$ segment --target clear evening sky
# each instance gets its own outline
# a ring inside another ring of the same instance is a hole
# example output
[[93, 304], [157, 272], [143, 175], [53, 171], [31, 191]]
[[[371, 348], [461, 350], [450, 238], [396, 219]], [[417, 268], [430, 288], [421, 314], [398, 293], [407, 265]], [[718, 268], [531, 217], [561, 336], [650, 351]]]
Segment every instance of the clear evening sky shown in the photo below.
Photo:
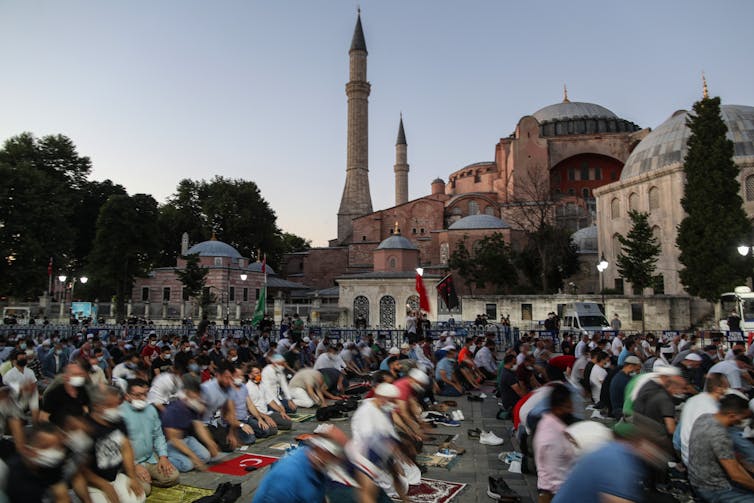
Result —
[[[336, 214], [343, 186], [346, 157], [346, 98], [343, 87], [348, 79], [348, 52], [356, 16], [356, 1], [234, 1], [138, 0], [132, 1], [0, 0], [0, 141], [27, 130], [39, 136], [60, 133], [71, 137], [82, 154], [93, 158], [93, 179], [110, 179], [125, 186], [131, 194], [145, 191], [163, 203], [173, 192], [180, 178], [207, 179], [217, 175], [254, 180], [278, 215], [278, 226], [322, 244], [336, 235]], [[394, 147], [400, 111], [404, 114], [410, 164], [409, 187], [411, 199], [428, 193], [431, 180], [478, 161], [492, 160], [497, 140], [510, 134], [522, 116], [561, 100], [563, 83], [567, 84], [571, 101], [595, 102], [644, 127], [656, 127], [677, 109], [690, 107], [701, 95], [701, 71], [705, 70], [712, 95], [720, 95], [724, 103], [754, 105], [753, 1], [513, 1], [361, 0], [362, 17], [369, 54], [370, 106], [370, 181], [374, 209], [393, 206]]]

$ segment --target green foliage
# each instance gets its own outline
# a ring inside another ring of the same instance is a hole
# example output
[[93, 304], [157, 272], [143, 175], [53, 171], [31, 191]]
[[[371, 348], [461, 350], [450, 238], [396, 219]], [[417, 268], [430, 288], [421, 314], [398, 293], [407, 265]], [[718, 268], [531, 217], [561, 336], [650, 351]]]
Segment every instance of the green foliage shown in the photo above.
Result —
[[710, 301], [717, 301], [720, 294], [742, 284], [750, 273], [753, 265], [751, 259], [738, 256], [735, 248], [742, 243], [748, 244], [752, 226], [743, 208], [738, 178], [739, 170], [733, 160], [734, 145], [726, 136], [727, 128], [720, 115], [720, 98], [703, 98], [695, 104], [687, 122], [691, 132], [688, 142], [688, 150], [684, 160], [685, 186], [681, 203], [686, 215], [678, 229], [677, 245], [680, 250], [679, 260], [684, 267], [680, 272], [680, 278], [687, 292]]
[[138, 194], [133, 196], [121, 195], [111, 196], [102, 208], [96, 226], [96, 235], [91, 252], [88, 258], [89, 270], [94, 281], [115, 291], [116, 299], [116, 319], [123, 319], [125, 311], [124, 307], [126, 299], [130, 297], [135, 277], [145, 275], [150, 270], [159, 250], [156, 237], [158, 230], [157, 221], [158, 211], [156, 202], [150, 195]]
[[567, 230], [558, 228], [548, 224], [543, 224], [540, 228], [528, 234], [528, 241], [525, 247], [516, 257], [516, 263], [534, 288], [534, 292], [548, 294], [556, 292], [563, 285], [564, 279], [578, 272], [579, 268], [577, 249]]
[[282, 242], [283, 253], [291, 253], [305, 251], [309, 250], [311, 247], [311, 241], [297, 235], [287, 232], [283, 232], [281, 236]]
[[510, 247], [505, 241], [503, 235], [499, 233], [493, 233], [475, 242], [471, 252], [467, 246], [467, 236], [457, 244], [449, 259], [449, 267], [457, 271], [460, 276], [470, 285], [482, 288], [489, 284], [498, 292], [508, 292], [517, 285], [518, 279], [515, 267], [513, 265], [513, 254]]
[[641, 290], [655, 284], [654, 272], [661, 248], [657, 239], [654, 235], [648, 221], [648, 214], [630, 209], [628, 213], [632, 223], [632, 227], [627, 236], [618, 235], [621, 248], [617, 257], [617, 269], [621, 276], [630, 282], [636, 290]]
[[175, 273], [183, 285], [184, 292], [189, 298], [197, 297], [202, 291], [205, 285], [207, 276], [209, 272], [208, 268], [200, 266], [199, 254], [190, 254], [182, 257], [186, 261], [186, 265], [184, 269], [176, 269]]

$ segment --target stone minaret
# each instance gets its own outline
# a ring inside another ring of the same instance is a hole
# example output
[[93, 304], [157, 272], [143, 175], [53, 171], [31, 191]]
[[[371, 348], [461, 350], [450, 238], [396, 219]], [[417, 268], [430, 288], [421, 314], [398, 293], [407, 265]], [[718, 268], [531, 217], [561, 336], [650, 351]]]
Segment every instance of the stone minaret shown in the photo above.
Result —
[[395, 178], [395, 206], [408, 202], [408, 179], [409, 165], [407, 161], [407, 145], [402, 118], [402, 113], [401, 115], [398, 134], [396, 142], [396, 162], [394, 166]]
[[346, 85], [346, 92], [348, 100], [347, 144], [347, 162], [346, 179], [338, 215], [337, 243], [342, 244], [352, 242], [352, 220], [356, 218], [372, 212], [372, 207], [368, 175], [368, 97], [370, 93], [370, 85], [367, 81], [367, 51], [359, 12], [349, 53], [350, 61], [350, 80]]
[[182, 235], [181, 244], [181, 256], [185, 256], [189, 248], [189, 238], [188, 233], [184, 232]]

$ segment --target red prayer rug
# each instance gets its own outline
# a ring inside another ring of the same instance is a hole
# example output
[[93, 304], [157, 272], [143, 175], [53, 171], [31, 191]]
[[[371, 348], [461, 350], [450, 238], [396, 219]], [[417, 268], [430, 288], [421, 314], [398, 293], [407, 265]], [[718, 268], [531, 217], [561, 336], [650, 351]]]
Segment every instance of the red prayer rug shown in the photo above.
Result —
[[245, 454], [224, 462], [210, 467], [208, 471], [236, 476], [244, 476], [250, 473], [245, 468], [252, 466], [258, 469], [269, 465], [277, 461], [280, 458], [253, 454]]
[[419, 485], [410, 485], [408, 493], [408, 498], [411, 503], [446, 503], [450, 502], [465, 488], [467, 484], [453, 482], [433, 479], [422, 478]]

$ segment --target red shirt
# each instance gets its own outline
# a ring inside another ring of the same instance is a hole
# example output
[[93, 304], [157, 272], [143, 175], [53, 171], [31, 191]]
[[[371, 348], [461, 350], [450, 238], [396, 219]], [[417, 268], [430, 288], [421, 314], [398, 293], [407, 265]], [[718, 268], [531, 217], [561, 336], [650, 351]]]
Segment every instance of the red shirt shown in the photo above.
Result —
[[551, 358], [548, 363], [552, 366], [564, 372], [570, 367], [572, 368], [576, 359], [575, 356], [569, 355], [564, 355]]
[[141, 352], [142, 357], [146, 356], [151, 357], [155, 354], [159, 354], [160, 350], [156, 345], [154, 346], [148, 344], [146, 345], [145, 345]]
[[411, 385], [410, 379], [408, 377], [404, 377], [392, 382], [400, 391], [399, 399], [406, 401], [413, 396], [413, 389]]
[[460, 351], [458, 355], [458, 361], [459, 363], [464, 361], [465, 360], [470, 358], [470, 352], [467, 346], [464, 346]]

